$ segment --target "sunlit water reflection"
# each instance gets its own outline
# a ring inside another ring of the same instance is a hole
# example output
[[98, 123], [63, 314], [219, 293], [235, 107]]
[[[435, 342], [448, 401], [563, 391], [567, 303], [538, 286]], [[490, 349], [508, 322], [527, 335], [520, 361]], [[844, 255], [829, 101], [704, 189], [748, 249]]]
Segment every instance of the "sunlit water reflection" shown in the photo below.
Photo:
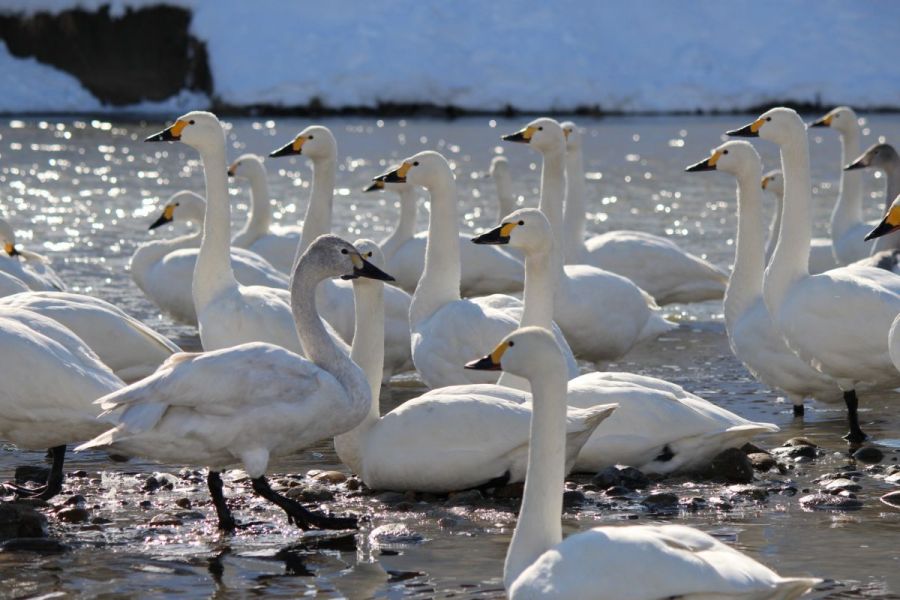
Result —
[[[62, 592], [83, 597], [160, 594], [186, 598], [238, 596], [251, 593], [285, 598], [317, 593], [322, 597], [502, 597], [502, 562], [515, 516], [505, 505], [473, 509], [417, 500], [391, 509], [369, 496], [349, 495], [337, 505], [372, 515], [354, 547], [344, 539], [297, 547], [302, 536], [277, 513], [248, 494], [236, 471], [229, 481], [239, 518], [260, 523], [230, 539], [214, 531], [202, 481], [177, 478], [180, 469], [136, 463], [112, 466], [100, 455], [72, 456], [66, 469], [86, 471], [87, 477], [69, 479], [63, 499], [76, 492], [86, 495], [92, 515], [112, 520], [107, 526], [53, 526], [73, 549], [60, 557], [0, 552], [1, 595], [21, 597]], [[30, 119], [0, 123], [0, 184], [3, 214], [17, 230], [23, 245], [48, 255], [72, 290], [97, 295], [116, 303], [189, 348], [197, 348], [195, 332], [165, 320], [139, 292], [126, 271], [134, 247], [155, 235], [172, 235], [172, 231], [146, 232], [154, 213], [170, 193], [186, 187], [202, 193], [202, 176], [196, 152], [182, 145], [145, 145], [141, 139], [161, 125]], [[847, 466], [842, 407], [816, 406], [802, 423], [793, 421], [789, 408], [751, 378], [729, 352], [717, 302], [666, 308], [683, 326], [655, 343], [639, 348], [611, 367], [664, 377], [750, 418], [776, 422], [784, 430], [761, 441], [769, 447], [801, 434], [827, 449], [826, 456], [775, 479], [795, 481], [798, 496], [772, 495], [766, 503], [727, 511], [684, 512], [665, 518], [694, 525], [721, 537], [785, 574], [810, 574], [834, 580], [816, 593], [819, 598], [892, 597], [887, 590], [900, 590], [899, 512], [877, 501], [892, 486], [874, 477], [862, 478], [864, 509], [850, 513], [804, 511], [796, 500], [817, 476]], [[732, 180], [724, 174], [684, 174], [683, 167], [704, 157], [726, 129], [745, 123], [742, 117], [700, 118], [668, 117], [584, 120], [590, 231], [630, 228], [671, 236], [683, 247], [725, 268], [731, 264], [735, 223]], [[493, 187], [485, 172], [491, 156], [500, 150], [510, 158], [517, 193], [524, 205], [536, 205], [540, 157], [525, 147], [500, 144], [499, 135], [519, 128], [521, 120], [396, 121], [349, 118], [322, 120], [334, 130], [341, 154], [335, 205], [336, 232], [349, 239], [386, 236], [397, 215], [393, 196], [361, 193], [361, 187], [390, 164], [425, 148], [444, 152], [456, 168], [465, 229], [492, 227], [497, 218]], [[301, 159], [267, 159], [277, 218], [292, 224], [302, 215], [309, 191], [310, 166]], [[823, 235], [837, 189], [839, 144], [833, 132], [816, 130], [812, 140], [817, 235]], [[241, 119], [232, 122], [228, 140], [232, 157], [247, 151], [266, 153], [287, 141], [310, 121]], [[886, 466], [896, 463], [900, 423], [890, 397], [863, 398], [865, 429], [884, 444]], [[637, 507], [618, 506], [611, 510], [588, 506], [565, 515], [567, 532], [639, 516], [638, 523], [660, 520]], [[302, 473], [309, 469], [342, 469], [328, 443], [273, 466], [273, 473]], [[404, 523], [426, 540], [410, 546], [378, 548], [368, 542], [368, 530], [387, 523]], [[890, 140], [900, 138], [900, 117], [875, 115], [868, 120], [864, 147], [883, 134]], [[148, 527], [151, 516], [176, 511], [175, 500], [188, 498], [199, 515], [185, 516], [182, 527]], [[9, 477], [15, 464], [40, 462], [42, 453], [20, 452], [6, 445], [0, 453], [0, 476]], [[405, 378], [394, 383], [384, 403], [386, 409], [422, 391], [419, 382]], [[174, 474], [174, 489], [141, 493], [144, 476], [159, 471]], [[868, 217], [878, 217], [882, 181], [866, 175]], [[249, 188], [232, 186], [235, 225], [244, 219]], [[685, 496], [710, 490], [686, 480], [667, 486]], [[774, 146], [758, 143], [767, 167], [776, 166]]]

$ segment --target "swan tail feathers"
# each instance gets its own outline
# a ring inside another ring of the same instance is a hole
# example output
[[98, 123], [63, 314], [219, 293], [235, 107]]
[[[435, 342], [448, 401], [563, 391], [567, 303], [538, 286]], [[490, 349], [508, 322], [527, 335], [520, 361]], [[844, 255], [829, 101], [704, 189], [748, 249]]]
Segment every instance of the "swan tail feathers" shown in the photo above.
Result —
[[103, 448], [107, 448], [113, 445], [119, 438], [122, 431], [120, 427], [114, 427], [100, 434], [94, 438], [74, 448], [74, 452], [80, 452], [85, 450]]
[[129, 433], [139, 433], [147, 431], [155, 426], [162, 418], [169, 407], [165, 404], [156, 402], [150, 402], [148, 403], [139, 403], [128, 407], [119, 418], [119, 426]]
[[[597, 405], [591, 407], [582, 409], [574, 408], [569, 408], [568, 413], [570, 417], [574, 418], [581, 427], [577, 429], [577, 432], [584, 431], [592, 432], [619, 407], [618, 403]], [[574, 433], [573, 428], [569, 428], [569, 433]]]
[[824, 580], [817, 578], [783, 578], [781, 582], [777, 585], [777, 591], [776, 595], [772, 596], [773, 600], [794, 600], [800, 597], [812, 588]]

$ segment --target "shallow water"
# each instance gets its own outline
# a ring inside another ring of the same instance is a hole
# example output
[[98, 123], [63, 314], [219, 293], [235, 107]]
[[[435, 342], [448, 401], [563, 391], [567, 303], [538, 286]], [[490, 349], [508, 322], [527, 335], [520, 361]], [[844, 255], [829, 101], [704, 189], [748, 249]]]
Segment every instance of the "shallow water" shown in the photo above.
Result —
[[[60, 592], [83, 597], [162, 594], [187, 598], [257, 595], [369, 598], [502, 597], [501, 567], [514, 520], [511, 502], [487, 500], [463, 507], [437, 498], [391, 499], [335, 488], [334, 511], [353, 510], [371, 516], [355, 540], [311, 540], [250, 494], [238, 471], [226, 478], [239, 520], [258, 523], [230, 538], [214, 529], [202, 479], [180, 469], [136, 462], [112, 466], [100, 453], [71, 456], [66, 471], [85, 470], [86, 477], [70, 477], [58, 503], [79, 492], [92, 514], [112, 521], [101, 525], [63, 525], [51, 519], [52, 531], [72, 547], [65, 555], [0, 553], [1, 596], [30, 597]], [[789, 407], [752, 379], [729, 352], [718, 303], [665, 307], [683, 323], [677, 331], [637, 350], [609, 368], [662, 376], [751, 419], [775, 421], [783, 430], [758, 442], [768, 448], [801, 434], [823, 448], [824, 456], [779, 475], [758, 475], [777, 491], [792, 483], [798, 493], [774, 491], [761, 502], [734, 501], [732, 510], [705, 509], [654, 515], [632, 500], [611, 501], [588, 489], [588, 503], [564, 515], [567, 533], [599, 523], [669, 521], [694, 525], [719, 537], [787, 575], [811, 574], [829, 580], [814, 593], [815, 598], [898, 597], [900, 512], [877, 500], [894, 487], [847, 458], [842, 407], [814, 406], [802, 423], [793, 419]], [[18, 231], [25, 246], [47, 254], [73, 291], [96, 294], [121, 306], [191, 349], [198, 345], [193, 330], [172, 324], [143, 299], [125, 270], [134, 247], [151, 236], [146, 229], [161, 201], [181, 187], [203, 191], [197, 154], [182, 145], [144, 145], [141, 139], [162, 125], [30, 119], [0, 123], [0, 184], [3, 212]], [[683, 167], [705, 157], [725, 129], [744, 124], [750, 117], [693, 118], [668, 117], [584, 120], [591, 232], [630, 227], [675, 237], [680, 245], [726, 268], [731, 263], [734, 229], [733, 180], [725, 174], [684, 174]], [[456, 165], [465, 225], [473, 229], [496, 223], [492, 184], [483, 174], [496, 148], [509, 156], [518, 192], [526, 206], [536, 204], [540, 160], [526, 147], [500, 144], [499, 135], [520, 128], [522, 120], [395, 121], [350, 118], [323, 120], [334, 130], [342, 154], [335, 208], [336, 231], [349, 239], [384, 236], [395, 218], [394, 198], [359, 191], [370, 178], [401, 158], [425, 148], [442, 150]], [[822, 474], [849, 468], [861, 470], [861, 511], [806, 511], [798, 501]], [[812, 138], [817, 235], [823, 235], [837, 189], [839, 145], [834, 132], [817, 132]], [[293, 222], [306, 206], [310, 170], [304, 159], [269, 159], [270, 183], [284, 221]], [[291, 138], [308, 121], [240, 119], [231, 123], [231, 154], [271, 151]], [[886, 453], [883, 468], [897, 463], [900, 427], [891, 396], [862, 398], [864, 427]], [[286, 484], [310, 469], [343, 469], [328, 443], [272, 466], [273, 478]], [[683, 497], [735, 495], [736, 489], [679, 479], [654, 484]], [[367, 537], [373, 527], [403, 523], [423, 540], [381, 548]], [[884, 134], [890, 140], [900, 137], [899, 117], [871, 116], [863, 148]], [[9, 477], [17, 464], [41, 464], [42, 454], [1, 447], [0, 477]], [[406, 377], [394, 381], [383, 403], [387, 409], [423, 390], [417, 380]], [[882, 180], [865, 175], [869, 217], [878, 217]], [[147, 475], [167, 472], [174, 489], [141, 493]], [[148, 527], [150, 517], [180, 512], [183, 526]], [[234, 186], [235, 223], [242, 221], [248, 187]], [[771, 144], [757, 144], [769, 169], [778, 158]], [[179, 498], [192, 501], [190, 510], [175, 506]]]

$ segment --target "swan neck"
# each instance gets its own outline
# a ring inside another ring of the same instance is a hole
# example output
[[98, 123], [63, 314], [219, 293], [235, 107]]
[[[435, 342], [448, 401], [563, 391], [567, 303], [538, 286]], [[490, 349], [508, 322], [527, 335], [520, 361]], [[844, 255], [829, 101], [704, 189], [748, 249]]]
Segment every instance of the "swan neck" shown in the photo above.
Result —
[[250, 210], [247, 221], [242, 229], [235, 237], [233, 242], [236, 246], [247, 248], [260, 238], [268, 233], [272, 221], [269, 188], [264, 172], [253, 172], [249, 177], [251, 196]]
[[[837, 239], [843, 236], [849, 229], [863, 221], [862, 196], [862, 179], [860, 170], [854, 170], [846, 171], [842, 170], [841, 174], [838, 199], [833, 210], [831, 222], [832, 238]], [[841, 151], [841, 166], [846, 165], [860, 155], [860, 131], [858, 125], [854, 125], [847, 131], [840, 131]]]
[[498, 222], [504, 217], [516, 210], [516, 201], [512, 189], [511, 178], [507, 175], [499, 175], [494, 178], [496, 189], [499, 213]]
[[764, 247], [765, 243], [760, 190], [758, 173], [739, 174], [737, 186], [737, 231], [734, 267], [727, 286], [724, 299], [724, 309], [726, 328], [731, 332], [736, 321], [756, 300], [761, 295], [765, 264]]
[[384, 241], [381, 246], [386, 261], [389, 261], [394, 255], [402, 244], [414, 237], [417, 214], [417, 206], [415, 192], [411, 187], [407, 187], [399, 192], [400, 213], [395, 229]]
[[332, 228], [332, 213], [336, 165], [336, 157], [313, 159], [310, 201], [305, 215], [300, 243], [297, 252], [297, 256], [301, 256], [315, 239], [322, 235], [330, 233]]
[[585, 224], [585, 193], [583, 155], [580, 147], [566, 153], [566, 188], [564, 216], [565, 245], [565, 264], [576, 264], [584, 252]]
[[224, 290], [237, 286], [230, 260], [230, 206], [227, 188], [227, 179], [224, 135], [221, 143], [201, 150], [200, 155], [203, 166], [206, 188], [206, 209], [202, 237], [194, 272], [192, 289], [195, 306], [199, 309]]
[[202, 232], [198, 230], [168, 239], [154, 239], [140, 245], [133, 254], [130, 261], [130, 267], [134, 278], [139, 279], [143, 284], [143, 275], [154, 265], [170, 253], [178, 249], [199, 247]]
[[509, 546], [504, 569], [504, 583], [508, 591], [513, 582], [543, 553], [561, 542], [562, 538], [561, 520], [565, 471], [566, 397], [566, 370], [560, 367], [555, 369], [543, 368], [530, 379], [533, 393], [531, 428], [526, 480], [518, 521]]
[[768, 240], [766, 248], [765, 261], [768, 265], [774, 253], [774, 250], [777, 243], [783, 208], [783, 196], [779, 194], [774, 194], [775, 198], [775, 209], [769, 227]]
[[[883, 168], [886, 181], [885, 186], [885, 205], [884, 214], [886, 214], [895, 198], [900, 194], [900, 160], [889, 163]], [[881, 237], [877, 239], [872, 250], [873, 254], [885, 250], [893, 250], [900, 249], [900, 236], [896, 232]]]
[[350, 359], [362, 369], [368, 382], [371, 399], [369, 410], [362, 422], [355, 428], [344, 434], [334, 437], [335, 449], [339, 457], [354, 473], [361, 475], [363, 471], [363, 459], [362, 442], [367, 432], [378, 422], [380, 415], [380, 393], [383, 375], [384, 361], [384, 283], [358, 280], [353, 284], [355, 326]]
[[455, 182], [452, 174], [448, 174], [428, 188], [431, 202], [429, 220], [428, 237], [426, 245], [424, 269], [411, 301], [410, 314], [410, 324], [414, 326], [429, 317], [443, 305], [460, 299], [461, 260], [460, 255], [457, 199]]
[[811, 181], [808, 143], [805, 134], [797, 133], [789, 138], [780, 148], [780, 152], [784, 182], [784, 195], [781, 225], [775, 250], [764, 279], [764, 291], [765, 303], [774, 319], [790, 285], [794, 282], [809, 275], [808, 268], [811, 238]]

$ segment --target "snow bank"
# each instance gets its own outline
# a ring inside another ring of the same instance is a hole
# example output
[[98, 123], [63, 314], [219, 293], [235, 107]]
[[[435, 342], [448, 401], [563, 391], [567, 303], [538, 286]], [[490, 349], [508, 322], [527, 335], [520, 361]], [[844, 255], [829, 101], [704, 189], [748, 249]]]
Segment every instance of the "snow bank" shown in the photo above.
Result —
[[32, 59], [21, 59], [11, 56], [4, 42], [0, 41], [0, 90], [4, 90], [0, 97], [0, 112], [66, 112], [101, 111], [101, 105], [89, 92], [85, 90], [76, 78], [66, 73]]
[[[735, 110], [784, 99], [831, 104], [846, 103], [861, 108], [881, 106], [900, 108], [900, 63], [893, 54], [900, 45], [900, 3], [779, 0], [701, 0], [690, 3], [653, 0], [612, 4], [587, 0], [522, 0], [518, 2], [467, 0], [449, 2], [344, 0], [337, 2], [284, 2], [273, 0], [178, 0], [171, 3], [193, 10], [192, 34], [207, 43], [216, 94], [223, 102], [237, 106], [260, 104], [295, 106], [318, 100], [328, 107], [373, 106], [381, 102], [451, 105], [466, 109], [501, 110], [508, 105], [535, 111], [590, 106], [625, 111]], [[57, 10], [76, 4], [95, 9], [104, 0], [5, 0], [4, 9]], [[113, 0], [112, 12], [121, 12], [125, 7], [159, 3], [153, 0]]]

